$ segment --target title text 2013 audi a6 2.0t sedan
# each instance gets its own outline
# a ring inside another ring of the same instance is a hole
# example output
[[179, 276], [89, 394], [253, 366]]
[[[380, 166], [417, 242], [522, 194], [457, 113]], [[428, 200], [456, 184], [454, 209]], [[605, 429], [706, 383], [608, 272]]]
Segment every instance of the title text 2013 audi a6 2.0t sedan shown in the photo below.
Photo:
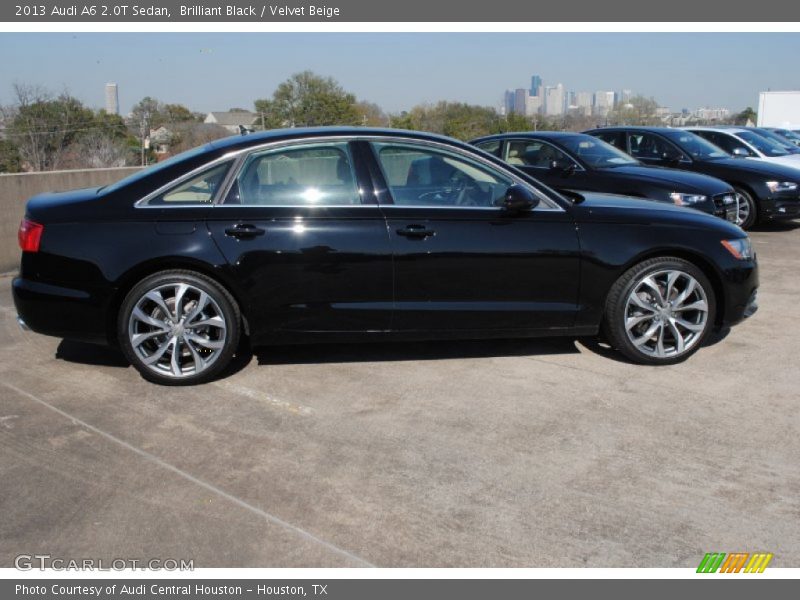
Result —
[[21, 273], [12, 286], [21, 324], [43, 334], [118, 345], [145, 378], [163, 384], [199, 383], [217, 376], [231, 359], [244, 335], [254, 346], [274, 343], [390, 339], [472, 338], [606, 334], [609, 343], [633, 361], [654, 365], [678, 362], [697, 350], [712, 328], [735, 324], [756, 310], [757, 266], [749, 238], [739, 227], [706, 214], [658, 203], [606, 195], [563, 196], [489, 154], [448, 138], [413, 132], [351, 128], [324, 128], [274, 131], [225, 139], [179, 155], [105, 188], [39, 195], [30, 200], [19, 234], [22, 250]]

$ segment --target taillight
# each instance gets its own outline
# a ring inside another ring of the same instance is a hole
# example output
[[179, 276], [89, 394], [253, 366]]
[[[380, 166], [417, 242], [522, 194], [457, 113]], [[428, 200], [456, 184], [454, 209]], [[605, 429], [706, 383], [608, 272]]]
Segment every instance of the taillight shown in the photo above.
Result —
[[45, 226], [25, 218], [21, 221], [18, 233], [18, 239], [20, 248], [25, 252], [38, 252], [43, 231]]

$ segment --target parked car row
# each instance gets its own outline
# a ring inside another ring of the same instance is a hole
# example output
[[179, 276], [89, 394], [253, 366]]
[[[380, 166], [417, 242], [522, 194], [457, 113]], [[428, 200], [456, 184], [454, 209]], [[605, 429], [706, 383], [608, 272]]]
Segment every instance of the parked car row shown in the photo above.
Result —
[[[471, 338], [599, 335], [630, 360], [655, 366], [678, 362], [696, 352], [714, 329], [736, 324], [757, 310], [758, 264], [748, 235], [733, 220], [752, 223], [755, 216], [777, 215], [798, 198], [768, 183], [796, 180], [789, 167], [736, 159], [687, 131], [619, 128], [580, 134], [510, 134], [476, 141], [481, 148], [427, 133], [365, 128], [283, 129], [227, 138], [173, 157], [107, 187], [39, 195], [30, 200], [18, 234], [23, 258], [12, 290], [20, 324], [39, 333], [118, 346], [146, 380], [171, 385], [202, 383], [222, 374], [246, 336], [252, 346], [280, 343], [398, 339]], [[744, 192], [754, 201], [748, 212], [731, 208]], [[684, 171], [647, 166], [681, 166]], [[576, 194], [572, 181], [586, 187]]]
[[[606, 129], [594, 130], [588, 133], [604, 138], [608, 137], [617, 143], [628, 144], [628, 151], [649, 164], [667, 166], [704, 173], [727, 182], [735, 189], [739, 203], [739, 224], [746, 230], [759, 223], [779, 219], [790, 219], [800, 217], [800, 163], [780, 163], [767, 160], [745, 160], [727, 152], [705, 138], [686, 130], [666, 128], [616, 128], [614, 133]], [[759, 137], [755, 133], [742, 138]], [[645, 149], [639, 145], [644, 142]]]

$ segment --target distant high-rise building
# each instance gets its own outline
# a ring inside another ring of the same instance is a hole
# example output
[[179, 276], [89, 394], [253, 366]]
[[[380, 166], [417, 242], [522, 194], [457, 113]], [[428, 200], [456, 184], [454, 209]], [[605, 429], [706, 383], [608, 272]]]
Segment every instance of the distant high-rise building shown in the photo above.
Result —
[[541, 112], [542, 100], [542, 96], [528, 96], [526, 104], [526, 116], [532, 116], [537, 114]]
[[515, 103], [515, 90], [506, 90], [504, 94], [504, 99], [503, 103], [504, 109], [504, 114], [507, 115], [514, 113]]
[[530, 96], [540, 96], [540, 90], [543, 85], [542, 78], [537, 75], [533, 75], [531, 78]]
[[617, 93], [617, 102], [624, 105], [629, 103], [633, 95], [632, 90], [628, 89], [624, 89]]
[[579, 112], [584, 115], [588, 116], [592, 115], [593, 94], [590, 92], [578, 92], [574, 93], [574, 105]]
[[527, 109], [528, 99], [530, 96], [529, 90], [523, 88], [519, 88], [515, 90], [514, 113], [520, 115], [524, 115], [527, 113]]
[[605, 116], [613, 109], [614, 105], [615, 93], [612, 91], [597, 91], [594, 95], [594, 114], [601, 116]]
[[119, 113], [119, 106], [118, 85], [115, 83], [107, 83], [105, 87], [105, 109], [107, 113], [118, 115]]
[[564, 114], [566, 106], [566, 94], [563, 85], [560, 83], [555, 86], [546, 86], [544, 89], [544, 113], [549, 116], [559, 116]]

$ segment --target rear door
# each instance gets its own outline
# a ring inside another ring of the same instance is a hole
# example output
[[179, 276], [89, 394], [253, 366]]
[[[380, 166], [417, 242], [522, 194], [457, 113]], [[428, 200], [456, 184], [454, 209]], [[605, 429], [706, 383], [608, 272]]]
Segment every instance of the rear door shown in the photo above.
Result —
[[211, 235], [227, 259], [231, 273], [243, 290], [252, 316], [251, 329], [257, 338], [273, 331], [339, 332], [361, 332], [389, 329], [392, 308], [392, 258], [384, 219], [366, 184], [352, 144], [341, 140], [319, 140], [269, 147], [252, 151], [240, 160], [228, 183], [223, 202], [214, 207], [208, 225]]
[[520, 182], [494, 165], [442, 144], [389, 140], [371, 143], [379, 174], [384, 180], [379, 187], [389, 190], [381, 207], [387, 220], [395, 267], [395, 313], [392, 328], [401, 331], [471, 332], [478, 335], [501, 332], [515, 335], [527, 330], [550, 330], [572, 326], [576, 314], [579, 277], [579, 245], [575, 226], [568, 212], [540, 193], [542, 203], [534, 210], [512, 213], [496, 204], [510, 184]]

